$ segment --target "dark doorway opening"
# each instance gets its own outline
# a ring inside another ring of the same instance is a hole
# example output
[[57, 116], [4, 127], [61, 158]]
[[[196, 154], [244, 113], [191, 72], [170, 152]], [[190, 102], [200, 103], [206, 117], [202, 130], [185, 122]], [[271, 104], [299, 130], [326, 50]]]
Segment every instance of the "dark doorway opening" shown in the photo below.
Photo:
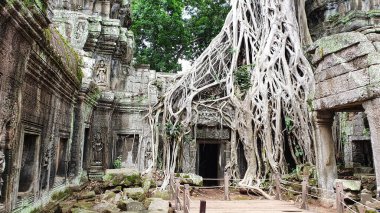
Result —
[[18, 192], [27, 192], [31, 191], [34, 180], [35, 173], [36, 169], [36, 151], [38, 135], [26, 134], [24, 136], [23, 146], [22, 150], [21, 167], [19, 179], [19, 185]]
[[240, 174], [240, 178], [243, 179], [245, 175], [247, 168], [247, 161], [245, 155], [244, 148], [242, 142], [239, 142], [238, 144], [238, 148], [237, 157], [239, 169]]
[[57, 159], [56, 157], [57, 162], [57, 166], [56, 175], [61, 177], [65, 177], [66, 175], [67, 168], [66, 167], [67, 161], [66, 157], [67, 153], [67, 149], [68, 139], [64, 138], [61, 138], [59, 142], [57, 153]]
[[[219, 153], [220, 145], [218, 144], [214, 144], [200, 143], [198, 148], [199, 152], [199, 175], [206, 179], [209, 178], [214, 179], [218, 178], [218, 167]], [[204, 180], [203, 183], [206, 186], [216, 186], [218, 185], [218, 181], [216, 180]]]
[[88, 142], [89, 138], [89, 128], [85, 128], [84, 137], [83, 153], [82, 166], [83, 170], [87, 170], [88, 166], [89, 158], [88, 160], [89, 146], [88, 148], [89, 140]]
[[371, 141], [369, 140], [359, 140], [357, 141], [352, 141], [352, 147], [353, 163], [365, 167], [372, 167], [373, 169], [373, 158], [372, 154], [373, 154], [372, 150]]

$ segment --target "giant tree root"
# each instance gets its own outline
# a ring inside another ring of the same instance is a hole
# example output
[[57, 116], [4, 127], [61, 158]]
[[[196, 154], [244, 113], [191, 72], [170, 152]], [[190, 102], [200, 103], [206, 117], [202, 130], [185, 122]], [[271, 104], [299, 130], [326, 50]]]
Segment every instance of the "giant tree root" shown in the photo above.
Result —
[[[149, 117], [154, 133], [152, 146], [156, 154], [153, 158], [153, 167], [157, 166], [159, 161], [167, 175], [174, 171], [182, 158], [183, 144], [193, 128], [197, 123], [200, 109], [215, 112], [220, 116], [220, 125], [229, 127], [236, 138], [231, 138], [231, 162], [228, 162], [228, 168], [234, 176], [238, 173], [236, 145], [242, 142], [247, 162], [247, 170], [242, 184], [248, 186], [254, 186], [258, 179], [268, 176], [269, 172], [287, 173], [287, 163], [285, 157], [285, 148], [292, 155], [295, 163], [314, 162], [314, 157], [311, 118], [308, 111], [308, 100], [313, 90], [313, 75], [311, 67], [303, 54], [297, 17], [303, 17], [297, 15], [295, 11], [295, 0], [231, 0], [232, 8], [221, 31], [213, 40], [209, 46], [194, 63], [191, 70], [177, 75], [175, 83], [164, 96], [158, 104], [152, 108]], [[159, 155], [157, 149], [160, 139], [161, 134], [163, 152]], [[257, 188], [253, 188], [265, 196], [270, 197]], [[163, 186], [166, 187], [167, 180]]]

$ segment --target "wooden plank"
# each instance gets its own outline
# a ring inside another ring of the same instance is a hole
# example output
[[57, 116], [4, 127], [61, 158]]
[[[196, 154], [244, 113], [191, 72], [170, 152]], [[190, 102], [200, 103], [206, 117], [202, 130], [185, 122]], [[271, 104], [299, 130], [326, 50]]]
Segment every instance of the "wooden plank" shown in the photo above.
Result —
[[[274, 212], [272, 213], [281, 212], [310, 212], [312, 211], [303, 210], [290, 203], [285, 201], [271, 200], [255, 200], [233, 201], [223, 201], [207, 200], [207, 207], [206, 212], [209, 213], [217, 212], [220, 213], [238, 213], [244, 212], [242, 213], [249, 212]], [[200, 212], [200, 200], [191, 200], [191, 205], [190, 213]]]

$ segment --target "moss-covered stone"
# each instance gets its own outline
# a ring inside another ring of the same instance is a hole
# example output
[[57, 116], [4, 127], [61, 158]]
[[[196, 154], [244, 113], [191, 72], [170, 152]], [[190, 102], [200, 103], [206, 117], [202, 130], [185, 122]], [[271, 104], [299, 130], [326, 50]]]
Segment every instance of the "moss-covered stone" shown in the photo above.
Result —
[[109, 187], [116, 186], [122, 186], [126, 187], [135, 186], [141, 186], [142, 182], [141, 176], [140, 176], [139, 172], [135, 170], [123, 169], [114, 169], [112, 170], [107, 170], [105, 175], [103, 177], [104, 185]]
[[160, 198], [165, 200], [169, 200], [170, 199], [170, 195], [169, 191], [161, 191], [159, 190], [155, 192], [152, 196], [154, 198]]
[[102, 200], [112, 200], [116, 197], [116, 193], [115, 193], [112, 191], [107, 190], [103, 195], [102, 198]]
[[137, 188], [126, 188], [123, 190], [124, 194], [128, 196], [130, 198], [134, 200], [142, 201], [146, 198], [146, 194], [143, 189], [144, 188], [139, 187]]
[[314, 50], [315, 50], [315, 53], [313, 59], [313, 63], [315, 63], [319, 61], [326, 55], [331, 54], [338, 51], [353, 45], [360, 42], [368, 41], [368, 40], [364, 34], [357, 32], [348, 32], [346, 33], [342, 33], [336, 34], [329, 36], [324, 37], [316, 41], [309, 49]]
[[92, 208], [93, 204], [94, 203], [89, 202], [81, 201], [78, 202], [73, 205], [73, 208], [83, 209], [90, 210]]
[[54, 192], [51, 198], [53, 201], [57, 201], [68, 197], [72, 195], [72, 190], [70, 189], [64, 189], [66, 190], [59, 191], [55, 193]]
[[75, 213], [97, 213], [97, 211], [93, 211], [91, 210], [78, 208], [74, 208], [70, 210], [72, 211], [70, 212]]
[[153, 201], [158, 200], [164, 200], [161, 198], [154, 198], [153, 197], [145, 199], [143, 205], [144, 203], [144, 206], [146, 209], [150, 207], [149, 206]]
[[144, 192], [148, 193], [146, 192], [148, 192], [150, 188], [155, 187], [155, 182], [152, 178], [146, 177], [148, 178], [144, 178], [142, 182], [142, 186], [144, 190]]
[[188, 184], [198, 186], [202, 186], [203, 184], [203, 178], [200, 176], [195, 174], [189, 173], [177, 173], [176, 176], [178, 175], [179, 180], [180, 178], [180, 183], [183, 184]]

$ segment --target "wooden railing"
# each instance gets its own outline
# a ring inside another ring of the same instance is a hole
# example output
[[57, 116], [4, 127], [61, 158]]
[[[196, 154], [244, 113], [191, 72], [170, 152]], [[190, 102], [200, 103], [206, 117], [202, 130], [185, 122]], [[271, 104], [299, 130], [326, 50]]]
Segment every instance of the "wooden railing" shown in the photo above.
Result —
[[190, 196], [190, 188], [189, 184], [184, 184], [183, 198], [181, 201], [180, 194], [181, 189], [180, 180], [176, 178], [175, 178], [174, 174], [172, 174], [171, 173], [169, 182], [170, 188], [171, 201], [172, 200], [174, 200], [175, 204], [175, 210], [179, 211], [183, 209], [184, 213], [189, 213], [190, 211], [190, 205], [191, 201]]
[[[301, 195], [301, 202], [300, 209], [308, 209], [308, 197], [312, 197], [320, 199], [325, 199], [324, 195], [330, 195], [327, 197], [335, 197], [336, 203], [336, 212], [339, 213], [350, 212], [357, 213], [355, 212], [363, 213], [367, 211], [367, 210], [371, 210], [376, 212], [377, 210], [366, 205], [351, 199], [344, 194], [343, 187], [343, 182], [336, 182], [336, 190], [331, 190], [315, 187], [309, 185], [309, 176], [307, 175], [303, 176], [302, 184], [296, 182], [292, 182], [286, 181], [281, 179], [279, 174], [274, 175], [275, 199], [277, 200], [281, 200], [281, 189], [289, 192], [296, 193]], [[280, 184], [285, 184], [293, 184], [298, 185], [302, 187], [302, 191], [298, 191], [284, 187]], [[357, 204], [358, 211], [349, 206], [345, 203], [345, 199], [347, 199], [351, 202]], [[312, 194], [308, 192], [312, 189], [318, 192], [325, 194], [321, 196], [319, 193]]]

